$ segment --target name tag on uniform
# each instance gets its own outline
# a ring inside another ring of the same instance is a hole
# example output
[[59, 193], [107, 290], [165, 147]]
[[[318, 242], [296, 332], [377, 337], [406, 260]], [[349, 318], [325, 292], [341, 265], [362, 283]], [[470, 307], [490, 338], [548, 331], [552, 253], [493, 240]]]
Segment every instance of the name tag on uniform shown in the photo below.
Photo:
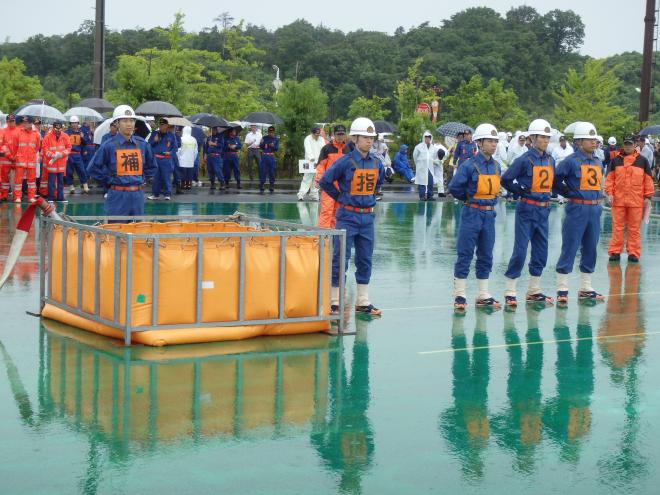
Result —
[[299, 160], [299, 173], [315, 173], [316, 169], [316, 163], [311, 163], [303, 159]]
[[580, 190], [589, 191], [600, 191], [602, 187], [602, 171], [600, 165], [582, 164], [581, 167]]
[[531, 193], [549, 193], [551, 192], [554, 176], [554, 171], [552, 166], [534, 166], [532, 176], [532, 186]]
[[472, 197], [475, 199], [494, 199], [499, 192], [500, 188], [500, 177], [497, 175], [489, 175], [479, 174], [478, 178], [476, 194]]
[[143, 168], [142, 157], [139, 149], [118, 149], [116, 152], [116, 172], [117, 176], [138, 176], [143, 174]]
[[359, 196], [366, 195], [371, 195], [375, 194], [378, 175], [378, 169], [355, 169], [353, 177], [351, 181], [351, 187], [350, 194]]
[[71, 136], [70, 134], [70, 139], [71, 145], [76, 146], [80, 146], [82, 141], [81, 140], [81, 136], [77, 134], [72, 134]]

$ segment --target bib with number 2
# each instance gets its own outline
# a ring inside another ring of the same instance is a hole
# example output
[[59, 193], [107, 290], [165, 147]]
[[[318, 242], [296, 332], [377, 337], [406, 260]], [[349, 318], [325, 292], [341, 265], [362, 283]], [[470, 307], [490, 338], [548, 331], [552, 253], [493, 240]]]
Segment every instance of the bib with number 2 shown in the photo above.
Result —
[[580, 190], [587, 191], [600, 191], [602, 187], [602, 171], [600, 165], [581, 164]]
[[476, 194], [472, 198], [484, 200], [494, 199], [499, 192], [500, 188], [500, 177], [497, 175], [489, 175], [479, 174], [478, 178]]
[[378, 169], [355, 169], [351, 184], [350, 194], [358, 196], [371, 195], [375, 194], [378, 175]]
[[117, 176], [139, 176], [143, 174], [143, 166], [141, 153], [139, 149], [135, 148], [136, 149], [120, 149], [116, 150], [116, 172]]
[[533, 166], [532, 179], [532, 186], [531, 193], [549, 193], [551, 192], [554, 176], [554, 171], [552, 166]]

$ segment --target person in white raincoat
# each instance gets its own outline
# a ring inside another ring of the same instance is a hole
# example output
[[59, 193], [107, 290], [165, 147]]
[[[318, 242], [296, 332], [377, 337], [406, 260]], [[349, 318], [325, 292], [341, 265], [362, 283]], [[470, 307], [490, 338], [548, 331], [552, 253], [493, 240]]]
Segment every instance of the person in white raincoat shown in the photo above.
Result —
[[432, 140], [432, 135], [429, 131], [425, 131], [422, 138], [422, 142], [417, 144], [413, 152], [413, 160], [415, 164], [416, 170], [415, 182], [418, 186], [418, 192], [420, 200], [425, 201], [430, 201], [434, 200], [433, 195], [433, 184], [434, 180], [433, 169], [434, 163], [437, 159], [437, 149]]
[[444, 158], [448, 156], [448, 149], [443, 145], [439, 143], [434, 143], [436, 150], [436, 157], [433, 163], [433, 170], [434, 180], [438, 187], [438, 197], [445, 197], [444, 170]]
[[495, 153], [492, 157], [500, 164], [501, 172], [505, 171], [508, 165], [507, 154], [509, 143], [507, 133], [503, 132], [498, 132], [498, 141]]
[[511, 164], [515, 159], [528, 151], [528, 149], [525, 144], [526, 140], [526, 134], [520, 131], [516, 131], [514, 136], [509, 145], [507, 152], [507, 164]]
[[182, 189], [190, 190], [192, 187], [192, 183], [195, 160], [198, 154], [198, 144], [196, 139], [192, 137], [192, 130], [190, 126], [184, 126], [181, 138], [181, 144], [177, 152], [177, 155], [181, 172]]

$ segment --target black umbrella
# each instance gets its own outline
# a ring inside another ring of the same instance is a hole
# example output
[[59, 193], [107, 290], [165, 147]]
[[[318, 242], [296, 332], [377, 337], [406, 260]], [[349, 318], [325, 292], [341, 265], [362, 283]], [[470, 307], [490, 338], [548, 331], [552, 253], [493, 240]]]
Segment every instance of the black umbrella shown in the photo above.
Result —
[[193, 124], [191, 128], [191, 133], [192, 137], [196, 139], [198, 143], [199, 146], [203, 146], [207, 137], [202, 128], [198, 126]]
[[197, 115], [191, 116], [190, 121], [194, 124], [202, 126], [211, 127], [221, 127], [228, 128], [229, 124], [224, 118], [210, 114], [195, 114]]
[[163, 116], [180, 117], [184, 116], [176, 107], [170, 103], [161, 101], [149, 101], [140, 105], [134, 112], [139, 115], [159, 117]]
[[270, 112], [253, 112], [243, 117], [242, 121], [251, 123], [252, 124], [276, 125], [280, 125], [284, 123], [282, 119], [278, 116]]
[[442, 125], [437, 128], [437, 133], [443, 136], [455, 137], [460, 132], [464, 132], [466, 131], [473, 132], [473, 129], [465, 124], [458, 122], [449, 122]]
[[77, 106], [91, 108], [101, 113], [110, 112], [114, 110], [115, 106], [108, 101], [102, 98], [87, 98], [78, 102]]
[[660, 134], [660, 125], [654, 125], [646, 127], [639, 132], [640, 135], [655, 135]]
[[394, 133], [398, 132], [397, 127], [392, 123], [387, 121], [381, 120], [374, 121], [375, 131], [380, 134], [383, 133]]

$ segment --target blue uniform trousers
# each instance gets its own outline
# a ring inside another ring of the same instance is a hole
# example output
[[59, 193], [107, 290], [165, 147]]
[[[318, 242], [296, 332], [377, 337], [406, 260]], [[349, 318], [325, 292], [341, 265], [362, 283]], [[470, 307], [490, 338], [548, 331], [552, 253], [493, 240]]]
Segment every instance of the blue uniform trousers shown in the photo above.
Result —
[[196, 182], [199, 180], [199, 169], [200, 155], [199, 152], [194, 161], [192, 176], [192, 180]]
[[512, 279], [516, 279], [520, 277], [525, 262], [528, 246], [531, 240], [531, 258], [529, 264], [529, 273], [533, 276], [540, 276], [547, 263], [548, 245], [548, 224], [549, 208], [532, 205], [520, 201], [517, 205], [515, 219], [515, 234], [514, 247], [505, 276]]
[[431, 198], [433, 197], [433, 187], [434, 183], [433, 179], [433, 175], [429, 170], [428, 177], [427, 186], [422, 185], [418, 185], [418, 193], [420, 199]]
[[259, 163], [259, 177], [260, 185], [263, 186], [266, 181], [267, 176], [269, 181], [270, 186], [273, 186], [275, 182], [275, 172], [276, 164], [274, 155], [263, 154]]
[[[372, 257], [374, 245], [374, 214], [351, 212], [341, 207], [337, 210], [336, 221], [336, 229], [346, 229], [345, 269], [347, 270], [353, 246], [355, 248], [356, 283], [361, 284], [369, 284], [372, 268]], [[333, 242], [332, 286], [339, 287], [340, 255], [340, 242]]]
[[463, 206], [461, 213], [457, 242], [457, 259], [454, 269], [454, 278], [464, 279], [468, 276], [471, 262], [476, 249], [476, 273], [477, 279], [488, 279], [492, 268], [493, 260], [493, 251], [495, 240], [495, 224], [496, 212], [472, 208], [468, 206]]
[[174, 165], [171, 158], [156, 158], [157, 168], [153, 182], [152, 191], [154, 196], [159, 196], [162, 189], [164, 196], [171, 196], [172, 174], [174, 170]]
[[84, 163], [82, 158], [80, 154], [70, 154], [67, 160], [66, 173], [64, 180], [65, 185], [69, 186], [73, 184], [73, 176], [74, 172], [77, 174], [81, 184], [87, 183], [87, 175]]
[[144, 214], [144, 194], [142, 190], [134, 191], [120, 191], [109, 189], [107, 193], [107, 197], [105, 203], [105, 207], [106, 215], [111, 216], [136, 216]]
[[223, 162], [223, 171], [225, 182], [228, 185], [231, 178], [232, 171], [237, 184], [240, 184], [241, 180], [239, 166], [239, 161], [237, 153], [226, 153]]
[[222, 159], [220, 155], [215, 156], [208, 154], [207, 157], [207, 167], [208, 177], [211, 182], [215, 182], [217, 180], [220, 182], [225, 182], [224, 177], [222, 170]]
[[49, 172], [47, 182], [48, 180], [48, 200], [53, 201], [64, 201], [64, 174], [60, 172], [60, 173]]
[[580, 272], [585, 273], [594, 273], [600, 232], [600, 220], [602, 209], [601, 205], [582, 205], [569, 202], [565, 207], [566, 215], [562, 227], [562, 242], [561, 253], [556, 268], [557, 273], [567, 274], [572, 272], [577, 251], [581, 246]]

